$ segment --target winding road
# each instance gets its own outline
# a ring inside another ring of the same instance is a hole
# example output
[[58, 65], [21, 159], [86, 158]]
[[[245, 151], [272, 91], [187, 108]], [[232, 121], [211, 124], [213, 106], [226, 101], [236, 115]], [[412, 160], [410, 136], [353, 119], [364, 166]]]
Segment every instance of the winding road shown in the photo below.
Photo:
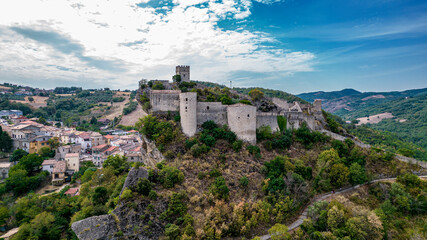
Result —
[[[377, 182], [390, 181], [394, 181], [398, 178], [394, 177], [392, 178], [384, 178], [375, 180], [362, 184], [336, 191], [336, 192], [332, 194], [333, 193], [323, 194], [318, 196], [313, 199], [310, 204], [306, 207], [305, 208], [301, 215], [299, 215], [298, 219], [292, 223], [288, 226], [288, 231], [291, 231], [300, 226], [307, 217], [309, 207], [313, 205], [315, 203], [321, 201], [323, 201], [334, 196], [349, 192], [359, 188], [359, 187], [363, 186]], [[269, 234], [259, 237], [263, 240], [267, 240], [271, 238]], [[420, 178], [427, 178], [427, 175], [421, 175]]]

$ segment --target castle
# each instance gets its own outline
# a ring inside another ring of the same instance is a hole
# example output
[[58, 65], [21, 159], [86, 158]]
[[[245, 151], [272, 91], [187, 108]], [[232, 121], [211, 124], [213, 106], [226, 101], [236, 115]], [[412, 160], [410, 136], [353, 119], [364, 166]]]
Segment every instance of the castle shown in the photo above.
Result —
[[[321, 108], [321, 101], [316, 99], [313, 105], [296, 102], [290, 103], [277, 98], [272, 98], [271, 101], [276, 107], [274, 111], [266, 112], [259, 111], [256, 106], [239, 103], [231, 105], [225, 105], [220, 102], [201, 102], [197, 100], [197, 92], [181, 92], [181, 90], [169, 90], [149, 90], [150, 107], [150, 113], [158, 113], [179, 112], [182, 130], [184, 134], [190, 137], [195, 135], [201, 129], [201, 125], [205, 122], [211, 120], [221, 126], [228, 125], [231, 131], [235, 132], [239, 139], [252, 143], [256, 143], [256, 129], [265, 126], [270, 126], [273, 132], [278, 131], [279, 127], [277, 121], [278, 116], [284, 116], [287, 120], [287, 129], [298, 129], [304, 121], [310, 130], [321, 130], [325, 124]], [[190, 71], [189, 66], [176, 66], [176, 73], [181, 75], [181, 81], [190, 81]]]

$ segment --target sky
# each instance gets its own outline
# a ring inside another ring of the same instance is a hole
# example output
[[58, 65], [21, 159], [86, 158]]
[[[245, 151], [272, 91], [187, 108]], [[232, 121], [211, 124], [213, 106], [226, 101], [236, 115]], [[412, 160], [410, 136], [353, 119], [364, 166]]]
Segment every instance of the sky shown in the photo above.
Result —
[[282, 90], [294, 94], [317, 91], [332, 91], [351, 88], [361, 91], [386, 91], [403, 90], [427, 87], [427, 2], [406, 0], [168, 0], [92, 0], [88, 1], [66, 0], [1, 0], [0, 5], [0, 81], [43, 88], [53, 88], [59, 86], [79, 86], [86, 88], [136, 89], [139, 79], [171, 79], [175, 73], [175, 65], [191, 65], [191, 79], [230, 85], [230, 80], [233, 87], [261, 87]]

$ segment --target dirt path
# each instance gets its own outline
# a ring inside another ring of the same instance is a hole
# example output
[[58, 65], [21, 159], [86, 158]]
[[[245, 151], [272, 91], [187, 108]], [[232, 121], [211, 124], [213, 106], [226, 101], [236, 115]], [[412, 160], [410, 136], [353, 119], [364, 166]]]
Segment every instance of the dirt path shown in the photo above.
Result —
[[[363, 186], [377, 182], [390, 181], [394, 181], [397, 179], [395, 178], [382, 178], [384, 179], [379, 179], [375, 180], [362, 184], [358, 185], [338, 191], [333, 194], [332, 193], [324, 194], [318, 196], [313, 199], [310, 204], [306, 207], [302, 213], [298, 218], [298, 219], [289, 225], [288, 226], [288, 231], [291, 231], [295, 229], [300, 226], [307, 217], [309, 207], [316, 203], [320, 201], [329, 201], [331, 200], [338, 195], [342, 195], [343, 194], [357, 189]], [[263, 240], [267, 240], [271, 238], [272, 237], [268, 234], [260, 237]], [[427, 179], [427, 175], [422, 175], [424, 176], [419, 176], [420, 178]]]
[[147, 114], [142, 108], [140, 104], [138, 104], [137, 109], [131, 113], [127, 115], [123, 115], [122, 118], [122, 119], [119, 124], [126, 126], [134, 126], [135, 124], [139, 119], [140, 118], [147, 116]]
[[[123, 112], [123, 110], [125, 106], [125, 104], [129, 102], [129, 96], [122, 95], [124, 96], [121, 96], [125, 98], [125, 100], [121, 102], [113, 102], [113, 104], [111, 106], [111, 112], [108, 114], [102, 117], [102, 118], [106, 118], [110, 120], [112, 120], [116, 117], [119, 117]], [[104, 103], [102, 104], [107, 104], [109, 107], [110, 105], [110, 103]]]

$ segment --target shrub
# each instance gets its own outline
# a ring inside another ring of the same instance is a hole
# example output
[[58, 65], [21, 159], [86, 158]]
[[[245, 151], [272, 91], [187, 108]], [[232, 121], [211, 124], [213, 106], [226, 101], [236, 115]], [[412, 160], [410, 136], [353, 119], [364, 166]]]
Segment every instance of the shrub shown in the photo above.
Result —
[[157, 199], [158, 196], [156, 191], [152, 190], [150, 190], [149, 195], [148, 195], [150, 199], [154, 200], [158, 200]]
[[152, 184], [149, 180], [144, 178], [145, 179], [140, 179], [135, 187], [135, 191], [145, 196], [148, 196], [150, 193], [152, 189]]
[[165, 188], [171, 188], [175, 186], [175, 184], [182, 183], [184, 179], [184, 174], [174, 166], [165, 166], [164, 168], [160, 170], [159, 176], [159, 180]]
[[127, 188], [126, 187], [121, 195], [121, 199], [125, 200], [131, 198], [132, 198], [132, 191], [129, 189]]
[[200, 138], [200, 141], [210, 147], [214, 146], [216, 142], [215, 138], [213, 136], [206, 134], [202, 134]]
[[209, 176], [213, 178], [215, 178], [221, 176], [222, 176], [222, 175], [221, 171], [217, 168], [213, 168], [209, 173]]
[[245, 176], [244, 176], [240, 178], [239, 181], [239, 182], [242, 187], [247, 187], [249, 183], [249, 179]]
[[260, 128], [256, 129], [256, 137], [258, 141], [266, 140], [274, 138], [273, 137], [272, 131], [270, 126], [261, 126]]
[[179, 227], [178, 226], [174, 224], [169, 224], [171, 225], [166, 226], [165, 230], [165, 234], [168, 238], [168, 239], [172, 240], [179, 239], [180, 231]]
[[247, 150], [248, 150], [250, 154], [257, 156], [260, 155], [260, 148], [258, 146], [254, 145], [249, 145], [248, 147], [247, 145]]
[[243, 141], [242, 140], [238, 140], [234, 142], [233, 141], [232, 147], [234, 151], [239, 152], [241, 149], [243, 145]]
[[193, 145], [190, 150], [192, 154], [194, 157], [198, 157], [205, 153], [209, 152], [210, 148], [204, 144], [200, 146], [197, 144], [195, 145]]
[[239, 103], [245, 104], [248, 105], [252, 105], [252, 104], [249, 100], [243, 99], [244, 100], [240, 100]]
[[287, 125], [287, 121], [286, 117], [282, 116], [277, 116], [277, 121], [280, 131], [282, 132], [286, 129]]
[[213, 195], [220, 199], [227, 200], [228, 198], [229, 190], [226, 184], [224, 177], [220, 176], [216, 178], [214, 182], [211, 186], [211, 191]]
[[155, 90], [164, 90], [165, 89], [164, 85], [160, 82], [156, 82], [153, 86], [152, 89]]

